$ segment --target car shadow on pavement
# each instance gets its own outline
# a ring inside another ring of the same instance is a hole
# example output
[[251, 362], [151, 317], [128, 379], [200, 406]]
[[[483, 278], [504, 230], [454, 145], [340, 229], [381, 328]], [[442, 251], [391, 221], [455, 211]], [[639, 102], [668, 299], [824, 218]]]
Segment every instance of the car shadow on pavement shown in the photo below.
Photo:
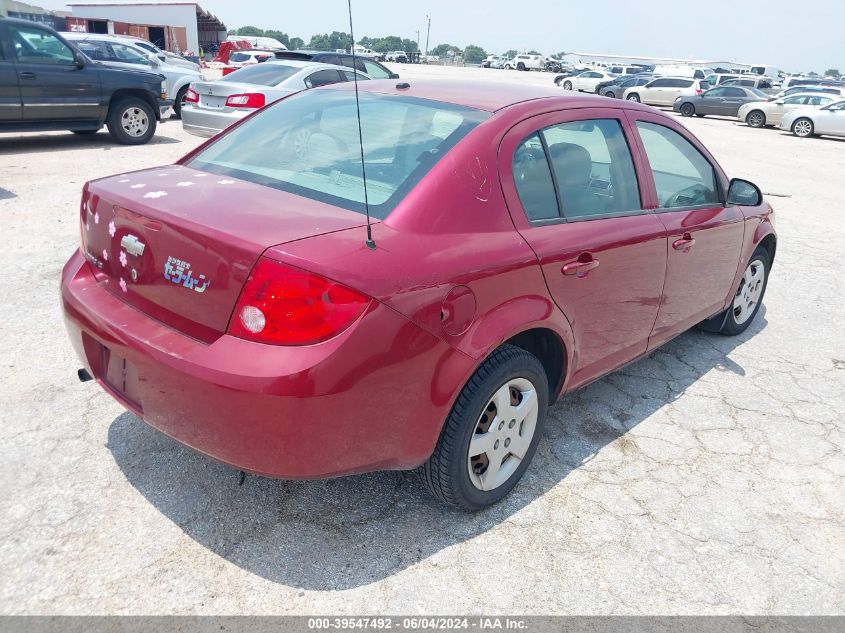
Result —
[[242, 481], [239, 472], [185, 447], [147, 425], [129, 412], [114, 419], [108, 431], [108, 447], [127, 479], [151, 504], [198, 543], [247, 571], [271, 581], [310, 590], [343, 590], [372, 583], [419, 563], [453, 545], [474, 538], [516, 514], [604, 450], [638, 451], [636, 441], [625, 434], [638, 424], [670, 404], [707, 373], [717, 371], [745, 376], [744, 368], [728, 357], [731, 352], [766, 326], [764, 305], [752, 326], [741, 335], [733, 338], [692, 330], [643, 359], [569, 395], [550, 409], [545, 433], [531, 467], [515, 490], [498, 505], [473, 515], [445, 507], [427, 495], [412, 473], [385, 472], [321, 481], [284, 481], [249, 475]]
[[[7, 155], [27, 154], [48, 151], [67, 151], [94, 148], [109, 150], [117, 148], [129, 147], [115, 142], [106, 130], [102, 130], [93, 135], [77, 135], [72, 133], [13, 136], [0, 137], [0, 154]], [[156, 134], [146, 145], [159, 145], [181, 143], [179, 139]]]

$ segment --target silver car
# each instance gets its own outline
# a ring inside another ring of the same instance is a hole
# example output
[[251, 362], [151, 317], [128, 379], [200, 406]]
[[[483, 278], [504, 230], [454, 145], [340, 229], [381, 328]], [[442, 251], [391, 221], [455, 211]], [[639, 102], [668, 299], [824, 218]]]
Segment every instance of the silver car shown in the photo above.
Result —
[[801, 137], [808, 137], [816, 135], [824, 135], [845, 137], [845, 101], [839, 101], [820, 108], [806, 107], [796, 109], [784, 115], [780, 124], [780, 128], [785, 131], [790, 131], [795, 135]]
[[369, 80], [370, 76], [347, 67], [295, 60], [272, 60], [242, 68], [215, 82], [199, 82], [192, 84], [187, 94], [182, 112], [183, 129], [192, 134], [207, 137], [213, 136], [256, 110], [289, 95], [306, 89], [353, 80], [356, 74], [358, 80]]

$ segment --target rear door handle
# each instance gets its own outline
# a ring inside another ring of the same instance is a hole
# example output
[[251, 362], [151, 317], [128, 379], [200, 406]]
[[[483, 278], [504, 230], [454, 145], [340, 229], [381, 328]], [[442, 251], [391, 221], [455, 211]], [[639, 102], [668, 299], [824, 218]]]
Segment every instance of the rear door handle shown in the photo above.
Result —
[[564, 275], [571, 276], [576, 275], [580, 277], [586, 276], [589, 271], [593, 270], [599, 266], [599, 261], [595, 259], [591, 259], [587, 261], [577, 261], [571, 262], [563, 266], [562, 271]]
[[19, 78], [24, 79], [31, 80], [36, 78], [36, 74], [34, 72], [28, 71], [23, 71], [19, 73]]
[[691, 247], [695, 244], [695, 239], [691, 235], [687, 233], [682, 236], [682, 238], [675, 240], [672, 245], [675, 250], [681, 251], [688, 252]]

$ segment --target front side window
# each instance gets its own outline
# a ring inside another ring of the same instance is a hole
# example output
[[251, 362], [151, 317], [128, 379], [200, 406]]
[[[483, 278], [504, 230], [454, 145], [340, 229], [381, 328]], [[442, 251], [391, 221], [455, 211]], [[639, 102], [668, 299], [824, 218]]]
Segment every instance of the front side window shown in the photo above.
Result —
[[8, 27], [11, 31], [14, 54], [17, 62], [23, 64], [46, 64], [69, 65], [74, 63], [74, 54], [72, 50], [54, 35], [41, 29], [9, 25]]
[[721, 97], [725, 97], [727, 88], [714, 88], [707, 91], [703, 96], [708, 98]]
[[[187, 163], [191, 167], [264, 185], [361, 213], [365, 212], [364, 184], [354, 91], [330, 89], [305, 91], [274, 104], [210, 144]], [[371, 216], [383, 219], [450, 149], [481, 122], [489, 118], [490, 113], [451, 104], [405, 96], [362, 93], [360, 97], [360, 121], [363, 141], [366, 190]]]
[[678, 133], [664, 126], [644, 121], [637, 121], [636, 125], [646, 152], [656, 187], [659, 206], [663, 208], [680, 208], [718, 204], [719, 200], [715, 170], [708, 160], [687, 140]]
[[745, 94], [743, 90], [739, 88], [731, 87], [726, 87], [722, 96], [727, 97], [737, 98], [737, 97], [741, 98], [745, 96]]

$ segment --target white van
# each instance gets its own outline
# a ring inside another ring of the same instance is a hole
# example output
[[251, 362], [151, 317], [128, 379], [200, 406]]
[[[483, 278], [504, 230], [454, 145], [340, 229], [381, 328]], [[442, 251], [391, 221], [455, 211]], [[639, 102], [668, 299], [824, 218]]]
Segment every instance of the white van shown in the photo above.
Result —
[[690, 65], [656, 65], [654, 71], [655, 75], [673, 77], [685, 77], [702, 80], [714, 73], [713, 69], [705, 67], [694, 67]]
[[772, 66], [764, 65], [753, 65], [750, 70], [750, 73], [769, 77], [773, 79], [777, 79], [781, 72], [779, 68]]
[[519, 54], [511, 60], [508, 60], [503, 67], [506, 69], [511, 69], [527, 71], [534, 70], [544, 70], [546, 61], [544, 55]]

